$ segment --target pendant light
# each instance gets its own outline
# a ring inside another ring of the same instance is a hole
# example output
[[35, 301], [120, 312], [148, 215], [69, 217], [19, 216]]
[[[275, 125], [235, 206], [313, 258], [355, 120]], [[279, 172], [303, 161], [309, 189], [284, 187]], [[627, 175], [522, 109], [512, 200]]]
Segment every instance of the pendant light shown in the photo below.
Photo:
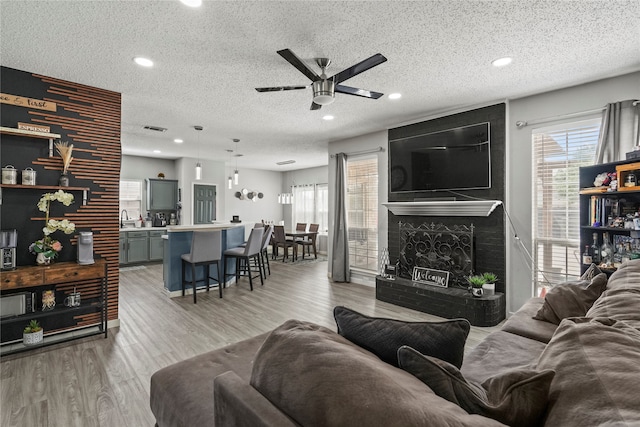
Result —
[[231, 176], [229, 176], [228, 179], [228, 189], [232, 189], [232, 187], [233, 181]]
[[199, 155], [200, 150], [199, 149], [200, 141], [199, 132], [202, 131], [204, 127], [200, 126], [194, 126], [194, 128], [198, 133], [198, 141], [197, 139], [198, 147], [198, 160], [196, 164], [195, 171], [195, 179], [197, 180], [201, 180], [202, 178], [202, 167], [200, 162]]
[[238, 145], [239, 139], [235, 138], [237, 139], [233, 139], [236, 145], [236, 166], [234, 172], [234, 184], [237, 185], [239, 184], [239, 174], [237, 164], [238, 150]]

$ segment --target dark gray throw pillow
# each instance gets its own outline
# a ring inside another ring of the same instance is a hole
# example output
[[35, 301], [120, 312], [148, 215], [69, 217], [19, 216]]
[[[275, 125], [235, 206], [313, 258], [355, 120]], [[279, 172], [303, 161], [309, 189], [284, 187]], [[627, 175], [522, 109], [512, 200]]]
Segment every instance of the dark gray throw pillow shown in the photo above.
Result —
[[546, 295], [543, 305], [533, 318], [537, 320], [545, 321], [559, 325], [564, 318], [573, 317], [583, 317], [606, 288], [607, 282], [607, 274], [601, 273], [590, 279], [582, 279], [577, 281], [567, 282], [554, 286]]
[[458, 405], [471, 414], [477, 414], [494, 419], [508, 425], [520, 427], [538, 426], [544, 416], [548, 401], [549, 389], [555, 374], [553, 370], [538, 371], [527, 369], [514, 369], [488, 379], [481, 384], [469, 383], [456, 367], [442, 360], [424, 355], [410, 347], [404, 346], [398, 350], [399, 366], [422, 381], [439, 396]]
[[391, 319], [370, 317], [342, 306], [336, 306], [333, 311], [339, 334], [355, 344], [375, 354], [384, 361], [394, 366], [398, 366], [397, 352], [400, 347], [404, 345], [410, 346], [424, 354], [444, 360], [459, 368], [462, 364], [465, 344], [470, 328], [470, 323], [465, 319], [458, 319], [435, 322], [409, 322]]

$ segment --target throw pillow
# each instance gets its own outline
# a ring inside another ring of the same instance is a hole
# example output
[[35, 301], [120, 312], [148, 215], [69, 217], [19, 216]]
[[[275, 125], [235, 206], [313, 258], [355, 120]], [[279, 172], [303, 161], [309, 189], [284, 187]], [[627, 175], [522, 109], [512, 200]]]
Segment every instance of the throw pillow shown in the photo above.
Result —
[[556, 324], [560, 324], [561, 320], [568, 317], [584, 317], [589, 309], [606, 288], [607, 282], [607, 277], [605, 273], [600, 273], [590, 280], [581, 280], [563, 283], [555, 286], [546, 294], [544, 303], [533, 318], [537, 320], [541, 320]]
[[374, 353], [384, 361], [394, 366], [398, 366], [397, 351], [402, 345], [407, 345], [425, 354], [445, 360], [459, 368], [462, 364], [466, 339], [470, 330], [470, 323], [465, 319], [459, 319], [435, 322], [408, 322], [391, 319], [370, 317], [342, 306], [336, 306], [334, 310], [334, 316], [338, 329], [338, 333], [357, 345]]
[[456, 405], [439, 397], [419, 380], [406, 372], [383, 362], [375, 355], [361, 348], [329, 329], [303, 321], [290, 320], [272, 331], [255, 356], [250, 383], [262, 395], [297, 423], [306, 427], [366, 426], [404, 427], [409, 426], [495, 426], [502, 425], [491, 419], [469, 414]]
[[548, 400], [549, 388], [555, 373], [553, 370], [538, 371], [526, 369], [511, 370], [488, 379], [480, 385], [468, 382], [456, 367], [444, 361], [424, 355], [410, 347], [404, 346], [397, 351], [400, 367], [420, 379], [439, 396], [460, 406], [471, 414], [477, 414], [494, 419], [508, 425], [521, 427], [538, 426], [544, 415]]

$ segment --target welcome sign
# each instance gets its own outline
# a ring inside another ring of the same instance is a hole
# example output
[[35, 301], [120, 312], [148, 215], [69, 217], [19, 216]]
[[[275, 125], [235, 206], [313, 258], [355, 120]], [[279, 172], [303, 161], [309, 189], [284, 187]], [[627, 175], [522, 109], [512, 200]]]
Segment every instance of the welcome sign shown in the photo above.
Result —
[[432, 269], [421, 267], [414, 267], [413, 270], [412, 280], [416, 282], [435, 286], [444, 287], [448, 287], [449, 277], [449, 272], [440, 270]]

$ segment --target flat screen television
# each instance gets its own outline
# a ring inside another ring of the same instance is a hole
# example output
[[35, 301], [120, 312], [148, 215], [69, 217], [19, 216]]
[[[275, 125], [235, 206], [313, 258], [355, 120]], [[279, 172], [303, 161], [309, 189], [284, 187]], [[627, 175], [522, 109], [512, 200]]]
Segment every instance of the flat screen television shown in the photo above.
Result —
[[486, 189], [491, 188], [490, 124], [486, 122], [427, 134], [389, 140], [389, 185], [391, 193], [408, 192], [420, 192], [477, 189]]

